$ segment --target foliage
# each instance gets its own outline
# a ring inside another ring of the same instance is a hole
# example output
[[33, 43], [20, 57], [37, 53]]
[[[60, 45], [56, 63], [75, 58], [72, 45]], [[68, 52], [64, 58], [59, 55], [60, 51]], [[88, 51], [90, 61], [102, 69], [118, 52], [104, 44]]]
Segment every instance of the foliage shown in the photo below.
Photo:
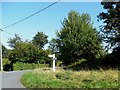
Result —
[[37, 68], [49, 67], [48, 66], [47, 64], [40, 64], [30, 63], [32, 64], [28, 63], [16, 62], [15, 64], [14, 62], [13, 69], [14, 70], [29, 70]]
[[56, 66], [58, 67], [62, 65], [62, 61], [58, 60], [57, 59]]
[[104, 24], [105, 22], [105, 25], [102, 25], [101, 30], [102, 34], [103, 32], [103, 37], [105, 42], [108, 43], [108, 47], [107, 45], [108, 49], [111, 48], [113, 48], [120, 47], [120, 12], [119, 14], [120, 10], [120, 1], [118, 2], [104, 2], [105, 0], [102, 2], [101, 1], [101, 5], [103, 5], [103, 8], [107, 10], [106, 12], [101, 12], [98, 17], [101, 21], [102, 19]]
[[119, 67], [120, 65], [120, 59], [119, 61], [120, 55], [120, 1], [116, 2], [104, 2], [105, 1], [107, 0], [103, 0], [103, 2], [102, 1], [101, 4], [102, 5], [105, 10], [106, 8], [106, 12], [101, 12], [98, 17], [100, 19], [98, 20], [103, 20], [103, 23], [105, 23], [105, 25], [101, 25], [101, 33], [104, 40], [105, 43], [106, 41], [107, 45], [108, 46], [106, 46], [108, 50], [111, 49], [112, 51], [112, 53], [107, 55], [108, 56], [104, 57], [102, 64], [104, 63], [105, 66]]
[[37, 46], [37, 47], [41, 49], [42, 47], [43, 49], [44, 45], [48, 43], [48, 39], [47, 38], [49, 37], [42, 32], [37, 32], [37, 33], [33, 38], [32, 43]]
[[22, 42], [17, 44], [16, 45], [16, 46], [11, 52], [9, 56], [9, 60], [11, 60], [13, 62], [17, 62], [17, 61], [25, 63], [37, 63], [42, 62], [39, 60], [42, 60], [45, 56], [47, 58], [48, 57], [45, 52], [41, 49], [42, 50], [39, 49], [35, 46], [30, 43]]
[[103, 70], [95, 71], [82, 71], [82, 70], [78, 72], [77, 71], [73, 71], [67, 70], [69, 71], [59, 70], [55, 72], [45, 71], [44, 72], [41, 68], [40, 70], [36, 69], [32, 72], [29, 72], [23, 75], [23, 77], [21, 79], [22, 84], [26, 87], [29, 88], [118, 88], [118, 70], [111, 70], [101, 71]]
[[9, 38], [8, 43], [11, 48], [15, 48], [16, 44], [22, 42], [21, 37], [17, 34], [15, 34], [15, 37], [11, 38]]
[[58, 49], [60, 48], [58, 48], [59, 44], [58, 45], [58, 40], [54, 38], [53, 37], [49, 43], [49, 46], [48, 47], [52, 53], [60, 52], [59, 51]]
[[[77, 62], [72, 63], [69, 65], [68, 66], [69, 68], [74, 67], [83, 63], [84, 62], [88, 61], [84, 59], [80, 59], [82, 60], [78, 60]], [[86, 67], [87, 67], [87, 66], [86, 65]]]
[[3, 67], [4, 72], [5, 71], [9, 71], [11, 68], [10, 62], [11, 63], [9, 59], [5, 58], [2, 59]]
[[101, 57], [101, 61], [100, 66], [106, 68], [110, 68], [108, 67], [115, 68], [120, 68], [120, 63], [119, 56], [120, 52], [118, 53], [119, 52], [115, 52], [108, 54], [102, 58]]
[[8, 49], [3, 45], [2, 46], [2, 56], [3, 58], [7, 58], [8, 53]]
[[101, 38], [99, 34], [98, 33], [94, 27], [93, 29], [93, 24], [91, 23], [91, 19], [89, 15], [85, 13], [84, 13], [80, 15], [78, 12], [74, 11], [70, 11], [68, 14], [68, 18], [65, 18], [63, 22], [62, 21], [62, 26], [61, 30], [57, 33], [57, 40], [56, 38], [58, 49], [59, 47], [60, 56], [59, 58], [61, 61], [62, 59], [64, 64], [69, 65], [71, 63], [73, 63], [83, 58], [84, 59], [91, 61], [97, 59], [95, 58], [99, 58], [103, 53], [102, 47], [101, 44]]
[[47, 51], [45, 51], [41, 49], [40, 49], [34, 45], [28, 42], [22, 42], [20, 43], [16, 43], [16, 47], [12, 50], [10, 51], [9, 56], [10, 57], [8, 57], [11, 62], [11, 70], [13, 70], [13, 64], [17, 62], [28, 63], [35, 63], [37, 64], [42, 63], [40, 64], [45, 63], [43, 64], [48, 63], [46, 64], [50, 63], [51, 59], [49, 58], [47, 53], [45, 52]]
[[10, 64], [10, 63], [9, 59], [5, 58], [2, 59], [3, 66], [6, 64]]

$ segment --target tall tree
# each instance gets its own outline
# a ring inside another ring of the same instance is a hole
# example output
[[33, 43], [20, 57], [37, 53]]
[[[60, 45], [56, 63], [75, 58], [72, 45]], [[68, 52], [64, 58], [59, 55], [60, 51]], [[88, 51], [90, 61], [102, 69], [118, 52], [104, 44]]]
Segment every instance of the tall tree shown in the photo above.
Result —
[[33, 44], [40, 48], [40, 49], [44, 47], [44, 45], [48, 43], [48, 39], [47, 38], [49, 37], [42, 32], [37, 32], [37, 34], [33, 37], [33, 41], [32, 39]]
[[80, 15], [78, 12], [74, 11], [70, 11], [68, 14], [68, 18], [65, 18], [63, 22], [62, 21], [62, 26], [61, 30], [57, 33], [57, 38], [59, 47], [60, 57], [62, 61], [63, 59], [64, 64], [68, 65], [68, 64], [78, 61], [83, 58], [84, 59], [88, 60], [89, 61], [93, 60], [100, 57], [102, 49], [101, 43], [101, 39], [98, 33], [94, 27], [93, 29], [93, 24], [91, 23], [91, 19], [89, 15], [85, 13], [84, 13]]
[[112, 51], [112, 53], [107, 55], [105, 59], [104, 59], [102, 63], [107, 66], [118, 67], [120, 67], [120, 59], [119, 61], [120, 57], [120, 1], [118, 0], [113, 1], [115, 2], [106, 2], [106, 0], [103, 0], [103, 2], [101, 2], [101, 4], [106, 11], [107, 12], [101, 12], [98, 17], [100, 19], [98, 20], [103, 20], [103, 24], [104, 23], [106, 24], [101, 26], [101, 31], [104, 41], [108, 44], [107, 47], [108, 51], [110, 48]]
[[115, 2], [104, 2], [107, 0], [103, 0], [103, 2], [101, 2], [101, 6], [102, 5], [105, 10], [106, 8], [106, 12], [101, 12], [98, 17], [100, 19], [98, 20], [103, 20], [103, 23], [105, 23], [105, 25], [102, 25], [101, 29], [102, 35], [103, 33], [103, 38], [106, 43], [108, 43], [108, 44], [107, 48], [110, 49], [117, 50], [115, 49], [120, 48], [120, 0], [118, 3], [117, 1], [119, 0], [115, 0]]
[[15, 48], [16, 44], [20, 42], [22, 42], [21, 37], [17, 34], [15, 34], [15, 37], [11, 38], [8, 39], [8, 43], [11, 48]]

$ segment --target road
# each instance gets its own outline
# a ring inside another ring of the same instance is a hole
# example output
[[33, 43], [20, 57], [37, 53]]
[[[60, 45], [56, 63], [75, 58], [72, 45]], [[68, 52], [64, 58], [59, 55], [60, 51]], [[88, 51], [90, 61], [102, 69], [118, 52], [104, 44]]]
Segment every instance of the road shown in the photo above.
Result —
[[29, 71], [30, 70], [26, 70], [22, 71], [16, 71], [6, 72], [2, 72], [2, 88], [26, 88], [20, 83], [20, 79], [21, 77], [24, 73]]

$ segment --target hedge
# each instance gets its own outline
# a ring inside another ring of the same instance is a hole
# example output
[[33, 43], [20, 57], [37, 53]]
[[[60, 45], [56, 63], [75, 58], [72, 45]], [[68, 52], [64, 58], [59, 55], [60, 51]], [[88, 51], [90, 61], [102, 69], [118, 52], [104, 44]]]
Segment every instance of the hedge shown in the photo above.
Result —
[[48, 67], [50, 65], [46, 64], [40, 64], [30, 63], [32, 64], [28, 63], [16, 62], [17, 63], [13, 64], [13, 70], [25, 70], [39, 68]]

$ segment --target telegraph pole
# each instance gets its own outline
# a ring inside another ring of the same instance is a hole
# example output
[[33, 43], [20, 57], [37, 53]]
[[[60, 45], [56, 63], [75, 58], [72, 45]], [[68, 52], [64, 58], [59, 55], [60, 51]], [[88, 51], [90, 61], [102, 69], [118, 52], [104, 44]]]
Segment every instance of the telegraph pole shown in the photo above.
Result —
[[0, 29], [0, 61], [1, 65], [0, 63], [1, 67], [0, 69], [2, 70], [0, 71], [3, 71], [2, 58], [2, 31], [4, 30]]

